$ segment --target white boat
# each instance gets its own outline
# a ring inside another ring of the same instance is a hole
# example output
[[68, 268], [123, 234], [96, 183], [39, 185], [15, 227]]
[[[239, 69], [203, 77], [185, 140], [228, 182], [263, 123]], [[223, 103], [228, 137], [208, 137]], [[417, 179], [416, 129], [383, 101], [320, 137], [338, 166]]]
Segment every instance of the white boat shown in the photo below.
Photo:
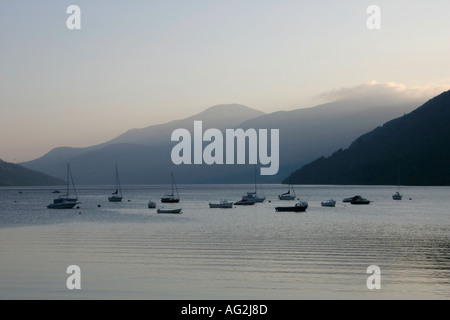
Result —
[[209, 207], [212, 208], [232, 208], [234, 203], [235, 202], [230, 202], [226, 200], [223, 200], [219, 203], [209, 203]]
[[169, 209], [159, 208], [161, 209], [157, 209], [157, 213], [160, 214], [180, 214], [182, 210], [181, 208], [173, 209]]
[[121, 189], [119, 176], [118, 172], [117, 163], [116, 165], [116, 191], [111, 195], [113, 196], [108, 197], [108, 200], [111, 202], [121, 202], [122, 200], [122, 193]]
[[[177, 187], [175, 181], [174, 176], [172, 171], [172, 189], [171, 193], [166, 193], [164, 197], [161, 198], [161, 202], [164, 203], [177, 203], [180, 201]], [[173, 191], [176, 191], [176, 195], [175, 197], [175, 192]]]
[[[290, 183], [288, 192], [282, 194], [278, 196], [279, 200], [295, 200], [296, 196], [296, 194], [293, 186], [292, 183]], [[291, 192], [291, 188], [292, 190], [292, 195]]]
[[332, 199], [325, 201], [321, 202], [321, 206], [328, 207], [335, 207], [336, 203], [337, 202], [333, 199]]
[[399, 179], [400, 181], [399, 174], [399, 168], [398, 171], [397, 191], [396, 193], [392, 195], [393, 200], [402, 200], [402, 195], [400, 193], [400, 188]]
[[156, 202], [151, 200], [148, 202], [148, 208], [156, 208]]
[[[75, 186], [69, 164], [67, 164], [67, 185], [66, 194], [62, 195], [52, 201], [54, 202], [50, 204], [46, 208], [53, 209], [72, 209], [75, 205], [79, 204], [78, 199], [78, 195], [77, 197]], [[72, 182], [73, 190], [75, 194], [75, 197], [70, 197], [70, 190], [69, 186], [70, 182]]]
[[265, 197], [259, 197], [257, 193], [257, 184], [256, 177], [257, 175], [256, 170], [256, 166], [255, 168], [255, 190], [252, 192], [247, 192], [247, 194], [242, 197], [242, 200], [251, 201], [260, 203], [265, 201]]

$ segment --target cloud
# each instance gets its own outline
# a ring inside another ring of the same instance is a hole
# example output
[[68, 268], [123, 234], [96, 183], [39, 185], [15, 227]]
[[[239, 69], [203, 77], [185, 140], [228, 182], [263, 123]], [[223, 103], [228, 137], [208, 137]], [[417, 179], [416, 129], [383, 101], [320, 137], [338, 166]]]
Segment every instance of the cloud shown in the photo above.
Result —
[[443, 84], [435, 85], [431, 84], [420, 86], [409, 87], [403, 84], [389, 82], [379, 83], [375, 81], [373, 81], [353, 87], [343, 88], [326, 92], [318, 96], [329, 101], [355, 101], [366, 100], [371, 104], [376, 103], [387, 104], [385, 103], [394, 104], [418, 102], [422, 103], [450, 89], [450, 84]]

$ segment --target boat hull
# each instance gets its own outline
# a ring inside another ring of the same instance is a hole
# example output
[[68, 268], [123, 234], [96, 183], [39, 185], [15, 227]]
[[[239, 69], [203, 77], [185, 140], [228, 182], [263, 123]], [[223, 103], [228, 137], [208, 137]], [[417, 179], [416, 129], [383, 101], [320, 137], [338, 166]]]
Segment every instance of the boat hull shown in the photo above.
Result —
[[233, 204], [235, 205], [239, 205], [243, 206], [254, 205], [255, 203], [255, 201], [245, 200], [244, 199], [239, 201], [238, 201]]
[[118, 197], [114, 196], [112, 197], [108, 197], [109, 202], [120, 202], [122, 201], [122, 197]]
[[293, 206], [291, 207], [277, 207], [274, 209], [278, 212], [305, 212], [307, 208], [307, 206]]
[[243, 200], [250, 201], [254, 202], [261, 203], [265, 201], [265, 198], [253, 197], [247, 197], [245, 196], [241, 199]]
[[210, 203], [209, 206], [211, 208], [232, 208], [234, 203], [230, 202], [231, 203], [222, 203], [218, 204]]
[[350, 203], [353, 205], [366, 205], [370, 204], [370, 201], [365, 199], [361, 200], [355, 200]]
[[180, 200], [178, 199], [166, 198], [162, 198], [161, 201], [163, 203], [179, 203]]
[[54, 202], [48, 205], [47, 208], [52, 209], [71, 209], [76, 205], [78, 204], [77, 199], [55, 199]]
[[157, 212], [159, 214], [181, 214], [182, 209], [158, 209]]

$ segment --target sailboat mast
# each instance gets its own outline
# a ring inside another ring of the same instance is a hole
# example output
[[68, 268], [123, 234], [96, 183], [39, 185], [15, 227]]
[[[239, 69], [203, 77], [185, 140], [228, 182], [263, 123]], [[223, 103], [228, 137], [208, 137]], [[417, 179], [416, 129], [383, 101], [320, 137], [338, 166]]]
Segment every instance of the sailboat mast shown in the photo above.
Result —
[[116, 162], [116, 189], [117, 189], [120, 196], [122, 196], [120, 182], [120, 180], [118, 172], [118, 167]]
[[76, 190], [75, 185], [71, 171], [69, 169], [70, 175], [70, 176], [73, 187], [76, 198], [78, 198]]
[[174, 177], [173, 172], [171, 172], [172, 186], [172, 197], [174, 194]]
[[67, 179], [66, 194], [68, 198], [69, 196], [69, 191], [70, 175], [70, 171], [69, 162], [67, 165], [67, 177], [66, 181]]

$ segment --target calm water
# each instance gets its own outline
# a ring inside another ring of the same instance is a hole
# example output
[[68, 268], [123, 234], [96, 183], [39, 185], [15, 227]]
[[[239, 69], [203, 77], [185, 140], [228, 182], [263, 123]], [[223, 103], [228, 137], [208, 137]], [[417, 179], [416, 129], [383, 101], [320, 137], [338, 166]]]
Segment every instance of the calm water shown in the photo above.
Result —
[[[232, 209], [209, 209], [208, 203], [226, 199], [236, 201], [253, 186], [239, 185], [187, 185], [179, 186], [183, 215], [162, 215], [147, 207], [148, 199], [158, 200], [168, 190], [168, 186], [127, 186], [123, 188], [124, 198], [123, 203], [108, 203], [107, 198], [113, 187], [78, 187], [80, 209], [64, 210], [50, 210], [45, 207], [53, 200], [52, 188], [0, 188], [0, 299], [315, 299], [450, 299], [450, 187], [403, 187], [403, 201], [392, 201], [395, 187], [296, 186], [297, 195], [310, 203], [306, 213], [276, 213], [274, 206], [295, 202], [277, 201], [277, 195], [287, 190], [285, 185], [263, 185], [267, 202], [249, 207], [236, 207]], [[366, 270], [372, 264], [381, 268], [381, 290], [369, 290], [366, 285], [367, 277]], [[68, 265], [78, 265], [81, 269], [81, 290], [67, 290]], [[374, 201], [368, 206], [344, 205], [341, 199], [358, 194]], [[321, 208], [320, 202], [332, 198], [338, 201], [335, 208]]]

